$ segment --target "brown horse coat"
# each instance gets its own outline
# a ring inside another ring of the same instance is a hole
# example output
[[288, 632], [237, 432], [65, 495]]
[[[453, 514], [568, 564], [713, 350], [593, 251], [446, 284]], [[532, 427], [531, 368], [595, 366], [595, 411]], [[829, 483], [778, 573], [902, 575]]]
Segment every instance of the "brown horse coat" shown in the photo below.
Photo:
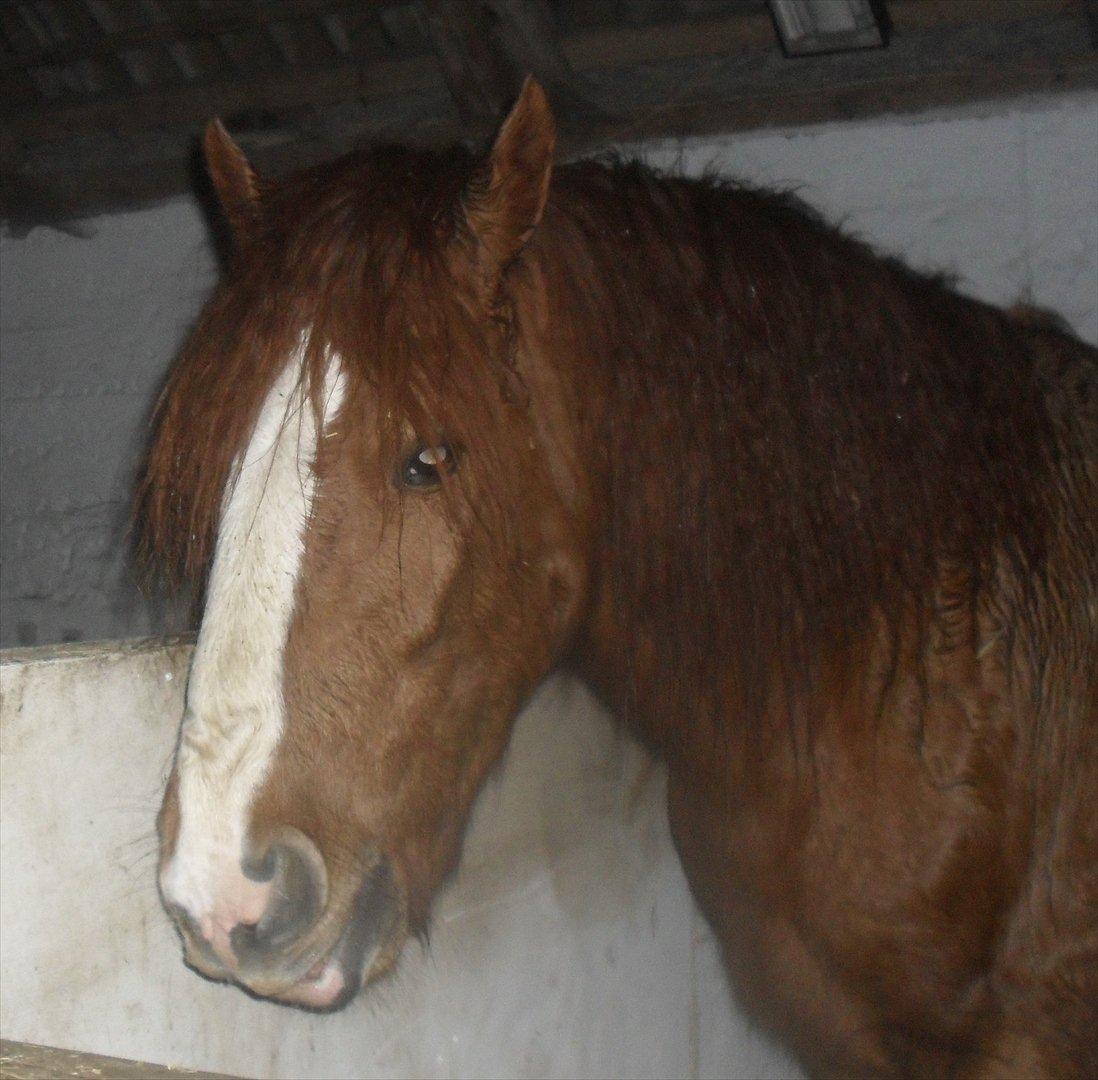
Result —
[[[670, 823], [695, 895], [719, 935], [744, 1003], [821, 1075], [1098, 1076], [1098, 368], [1095, 351], [1041, 319], [1014, 317], [969, 299], [836, 232], [794, 199], [720, 181], [659, 177], [641, 166], [587, 162], [552, 170], [553, 121], [539, 88], [529, 83], [487, 161], [394, 149], [368, 152], [272, 185], [256, 177], [219, 127], [206, 139], [211, 171], [241, 245], [236, 267], [210, 305], [164, 396], [143, 497], [151, 548], [189, 573], [202, 570], [215, 543], [223, 495], [267, 391], [304, 333], [303, 375], [324, 436], [311, 466], [317, 484], [284, 652], [285, 719], [278, 749], [250, 808], [252, 840], [287, 822], [316, 845], [342, 920], [376, 915], [349, 900], [366, 866], [386, 865], [384, 936], [363, 976], [377, 976], [427, 916], [431, 892], [456, 861], [468, 806], [505, 745], [512, 717], [535, 682], [556, 665], [577, 670], [670, 766]], [[411, 448], [453, 446], [458, 468], [424, 498], [391, 482]], [[186, 810], [172, 780], [161, 822], [167, 866]], [[321, 387], [333, 355], [347, 380], [339, 414], [326, 417]], [[269, 991], [230, 956], [203, 969]]]

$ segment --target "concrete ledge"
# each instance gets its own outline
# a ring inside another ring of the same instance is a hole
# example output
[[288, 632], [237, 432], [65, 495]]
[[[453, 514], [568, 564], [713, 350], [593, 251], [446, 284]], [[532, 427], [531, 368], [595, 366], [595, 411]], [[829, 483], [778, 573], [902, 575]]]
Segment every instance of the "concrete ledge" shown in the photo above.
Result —
[[692, 902], [667, 830], [664, 771], [606, 718], [582, 686], [563, 678], [547, 682], [519, 719], [506, 761], [476, 803], [459, 871], [435, 900], [429, 953], [410, 943], [396, 972], [336, 1016], [317, 1016], [250, 999], [234, 988], [206, 982], [183, 967], [178, 940], [157, 897], [155, 817], [175, 743], [191, 647], [188, 638], [9, 651], [0, 658], [0, 912], [0, 1028], [5, 1038], [88, 1053], [248, 1077], [789, 1077], [801, 1074], [732, 1007], [715, 943]]
[[154, 653], [173, 648], [194, 646], [195, 634], [170, 637], [154, 637], [93, 641], [0, 649], [0, 666], [25, 666], [35, 664], [125, 657], [146, 653]]

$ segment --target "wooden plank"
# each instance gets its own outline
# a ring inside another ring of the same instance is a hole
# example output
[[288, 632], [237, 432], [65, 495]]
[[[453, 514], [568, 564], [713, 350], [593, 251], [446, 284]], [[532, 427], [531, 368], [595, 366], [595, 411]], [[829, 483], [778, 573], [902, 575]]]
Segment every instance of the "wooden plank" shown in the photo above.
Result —
[[488, 0], [497, 21], [496, 34], [518, 80], [527, 74], [533, 74], [539, 79], [558, 109], [573, 118], [606, 116], [611, 112], [595, 102], [589, 87], [566, 52], [547, 0]]
[[1098, 49], [1098, 0], [1084, 0], [1087, 23], [1090, 42], [1093, 48]]
[[888, 0], [887, 9], [890, 21], [894, 29], [902, 31], [920, 29], [945, 28], [953, 26], [1010, 22], [1039, 17], [1077, 16], [1082, 5], [1081, 0]]
[[113, 54], [120, 49], [213, 37], [221, 33], [242, 32], [277, 23], [289, 24], [361, 10], [362, 0], [264, 0], [263, 4], [243, 6], [223, 0], [212, 14], [185, 0], [172, 0], [164, 9], [171, 14], [169, 19], [93, 35], [61, 40], [45, 45], [19, 44], [15, 53], [0, 58], [0, 73], [42, 64], [57, 65]]
[[216, 115], [227, 116], [242, 110], [273, 110], [334, 103], [361, 96], [397, 94], [444, 84], [433, 57], [369, 63], [337, 63], [318, 70], [281, 70], [261, 75], [204, 81], [200, 84], [153, 88], [140, 93], [102, 95], [44, 109], [36, 115], [4, 109], [0, 115], [10, 135], [19, 140], [50, 140], [98, 129], [125, 131], [198, 124]]
[[464, 123], [479, 127], [495, 120], [517, 91], [516, 74], [498, 43], [491, 40], [488, 9], [479, 3], [454, 4], [447, 0], [422, 0], [418, 7], [458, 114]]
[[581, 139], [563, 144], [567, 156], [578, 156], [610, 143], [664, 137], [680, 137], [865, 118], [890, 113], [899, 114], [1030, 94], [1059, 92], [1098, 87], [1098, 64], [1093, 57], [1029, 58], [1014, 62], [999, 61], [975, 67], [892, 77], [885, 74], [851, 83], [810, 85], [800, 90], [789, 88], [769, 97], [763, 92], [733, 91], [717, 101], [712, 97], [674, 102], [613, 127], [592, 132]]
[[[921, 110], [998, 97], [1098, 86], [1098, 55], [1086, 46], [1083, 16], [1079, 4], [1050, 3], [1033, 5], [1038, 17], [971, 22], [942, 29], [933, 25], [895, 27], [889, 49], [791, 59], [787, 60], [769, 49], [746, 49], [697, 68], [694, 79], [685, 74], [673, 92], [653, 108], [633, 109], [633, 118], [620, 125], [593, 127], [574, 148], [578, 153], [614, 141], [808, 123]], [[1026, 8], [1001, 0], [1016, 16]], [[983, 0], [972, 0], [971, 6], [979, 14]]]
[[[617, 25], [568, 36], [564, 43], [565, 54], [579, 70], [593, 70], [695, 57], [724, 55], [735, 49], [775, 48], [775, 35], [772, 22], [764, 12], [750, 12], [738, 16], [663, 24], [642, 28]], [[942, 31], [962, 27], [983, 27], [1040, 19], [1078, 19], [1080, 11], [1080, 0], [890, 0], [888, 10], [894, 33], [905, 34], [918, 31]]]
[[469, 128], [481, 133], [494, 125], [515, 96], [526, 74], [532, 74], [540, 80], [559, 110], [573, 116], [607, 116], [594, 101], [561, 46], [548, 0], [483, 0], [475, 4], [455, 4], [450, 0], [420, 0], [418, 6], [460, 116]]
[[[14, 138], [28, 141], [58, 139], [94, 126], [116, 131], [199, 123], [214, 115], [230, 115], [237, 110], [271, 110], [287, 106], [322, 105], [378, 93], [407, 93], [416, 90], [436, 90], [446, 84], [434, 56], [426, 56], [368, 63], [343, 61], [315, 69], [276, 72], [250, 78], [203, 81], [200, 85], [151, 89], [139, 94], [104, 95], [47, 106], [33, 113], [0, 108], [0, 118]], [[751, 15], [614, 31], [594, 31], [562, 42], [564, 57], [574, 68], [617, 66], [725, 51], [747, 44], [774, 46], [773, 28], [767, 16]]]
[[0, 1039], [0, 1080], [64, 1080], [68, 1078], [95, 1078], [99, 1080], [165, 1080], [170, 1077], [179, 1080], [230, 1080], [226, 1074], [216, 1074], [122, 1059], [13, 1041]]

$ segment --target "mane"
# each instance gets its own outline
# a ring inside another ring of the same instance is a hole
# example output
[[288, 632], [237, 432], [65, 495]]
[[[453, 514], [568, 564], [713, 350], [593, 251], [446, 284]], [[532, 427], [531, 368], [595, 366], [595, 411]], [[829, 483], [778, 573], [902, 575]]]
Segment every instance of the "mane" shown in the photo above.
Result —
[[561, 170], [539, 242], [555, 311], [568, 311], [566, 351], [596, 366], [608, 399], [592, 441], [605, 453], [611, 518], [603, 541], [604, 589], [615, 595], [620, 624], [629, 628], [611, 665], [636, 675], [655, 652], [673, 699], [693, 701], [705, 716], [708, 701], [738, 701], [750, 714], [783, 693], [791, 716], [838, 659], [865, 648], [866, 634], [881, 617], [895, 634], [911, 618], [924, 635], [947, 567], [958, 594], [950, 602], [974, 607], [1003, 562], [1023, 583], [1039, 575], [1048, 515], [1046, 490], [1056, 444], [1024, 334], [1000, 312], [954, 293], [945, 278], [920, 274], [844, 235], [789, 193], [758, 191], [727, 180], [663, 177], [637, 164], [597, 163]]
[[[774, 686], [809, 683], [827, 656], [855, 647], [872, 619], [882, 613], [893, 622], [931, 597], [943, 559], [963, 569], [965, 595], [977, 596], [1003, 554], [1025, 573], [1038, 572], [1048, 510], [1041, 495], [1056, 448], [1023, 334], [1010, 320], [838, 232], [789, 194], [756, 191], [724, 180], [663, 177], [637, 164], [588, 162], [556, 169], [544, 221], [519, 260], [539, 271], [558, 325], [554, 362], [565, 371], [606, 489], [600, 588], [613, 593], [637, 639], [655, 643], [672, 678], [701, 694], [726, 692], [728, 679], [743, 702], [757, 704]], [[360, 154], [284, 181], [265, 195], [266, 231], [251, 243], [213, 297], [161, 396], [141, 498], [145, 550], [178, 578], [199, 578], [212, 550], [222, 496], [269, 386], [300, 342], [306, 341], [304, 373], [314, 409], [329, 356], [339, 354], [348, 382], [346, 410], [368, 392], [378, 404], [383, 446], [392, 451], [406, 422], [424, 439], [443, 433], [477, 450], [477, 510], [505, 528], [507, 494], [493, 488], [496, 418], [514, 377], [499, 313], [487, 322], [445, 252], [462, 233], [461, 195], [473, 174], [473, 160], [461, 151], [437, 154], [390, 148]], [[629, 670], [637, 663], [630, 632], [619, 660]], [[511, 301], [520, 309], [524, 276], [513, 275]]]

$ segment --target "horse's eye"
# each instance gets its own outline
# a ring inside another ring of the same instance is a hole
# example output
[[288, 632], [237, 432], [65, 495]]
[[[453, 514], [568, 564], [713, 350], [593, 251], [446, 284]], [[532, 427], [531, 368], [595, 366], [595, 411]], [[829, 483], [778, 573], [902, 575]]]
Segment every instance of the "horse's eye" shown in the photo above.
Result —
[[450, 447], [444, 444], [418, 448], [404, 464], [401, 477], [402, 486], [410, 488], [425, 488], [437, 486], [440, 482], [440, 474], [453, 468], [454, 455]]

